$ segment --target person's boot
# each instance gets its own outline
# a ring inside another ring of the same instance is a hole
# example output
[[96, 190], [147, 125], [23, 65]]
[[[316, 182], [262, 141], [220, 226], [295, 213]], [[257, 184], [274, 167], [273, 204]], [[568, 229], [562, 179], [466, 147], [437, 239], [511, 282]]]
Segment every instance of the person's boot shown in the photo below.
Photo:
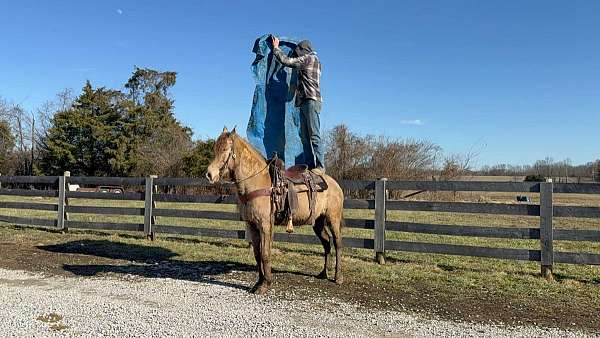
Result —
[[313, 172], [318, 175], [324, 175], [325, 173], [325, 168], [321, 167], [317, 167], [311, 170], [313, 171]]

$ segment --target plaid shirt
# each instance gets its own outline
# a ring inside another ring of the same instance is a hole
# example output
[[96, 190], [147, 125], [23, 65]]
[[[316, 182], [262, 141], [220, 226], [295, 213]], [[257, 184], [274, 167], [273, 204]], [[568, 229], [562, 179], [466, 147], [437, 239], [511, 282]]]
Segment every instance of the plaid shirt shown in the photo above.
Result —
[[280, 63], [289, 67], [298, 69], [298, 84], [296, 90], [295, 106], [299, 106], [307, 99], [312, 99], [319, 102], [322, 102], [320, 87], [321, 64], [315, 52], [294, 58], [289, 57], [283, 53], [281, 49], [277, 47], [273, 50], [274, 54]]

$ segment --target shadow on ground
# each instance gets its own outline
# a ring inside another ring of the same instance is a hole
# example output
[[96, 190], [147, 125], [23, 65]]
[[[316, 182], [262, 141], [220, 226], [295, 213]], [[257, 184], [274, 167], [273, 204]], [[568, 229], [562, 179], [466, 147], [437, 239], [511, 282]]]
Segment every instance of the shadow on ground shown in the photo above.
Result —
[[[361, 280], [353, 278], [352, 267], [347, 270], [346, 283], [341, 286], [331, 282], [317, 279], [304, 268], [299, 271], [276, 271], [272, 295], [292, 300], [319, 297], [329, 300], [335, 299], [371, 309], [413, 311], [448, 319], [482, 323], [499, 323], [513, 325], [526, 325], [531, 324], [554, 327], [585, 329], [591, 332], [600, 332], [600, 323], [595, 293], [576, 295], [569, 303], [551, 294], [541, 297], [537, 294], [517, 299], [488, 288], [463, 289], [455, 286], [455, 279], [464, 276], [459, 272], [470, 270], [459, 264], [438, 264], [442, 278], [435, 280], [388, 280], [376, 283], [369, 279]], [[115, 241], [113, 235], [94, 235], [87, 233], [85, 241], [74, 231], [70, 234], [50, 235], [14, 227], [10, 229], [0, 227], [0, 265], [2, 269], [24, 270], [64, 276], [121, 276], [129, 279], [131, 275], [152, 278], [170, 278], [216, 284], [244, 290], [257, 278], [254, 264], [243, 264], [232, 258], [222, 258], [218, 261], [185, 262], [178, 259], [177, 252], [142, 241], [135, 241], [143, 237], [124, 234], [119, 236], [122, 240]], [[417, 264], [431, 264], [409, 258], [388, 257], [388, 265]], [[557, 282], [571, 283], [569, 276], [556, 274]], [[586, 284], [599, 284], [598, 275], [590, 275]], [[315, 260], [322, 255], [302, 250], [305, 255], [315, 255]], [[231, 245], [247, 248], [247, 244], [240, 241]], [[490, 269], [473, 269], [473, 271], [487, 273]], [[213, 241], [206, 241], [202, 239], [202, 243], [212, 245]], [[579, 288], [578, 284], [574, 283], [570, 287]], [[213, 242], [218, 246], [226, 244], [218, 242]], [[177, 239], [186, 242], [190, 239]]]
[[250, 289], [244, 285], [216, 280], [215, 276], [227, 274], [233, 271], [256, 271], [255, 266], [231, 261], [196, 261], [192, 262], [173, 260], [178, 254], [166, 248], [134, 244], [122, 243], [105, 240], [79, 240], [59, 244], [38, 246], [39, 249], [55, 253], [93, 256], [117, 260], [114, 264], [63, 264], [63, 270], [79, 276], [96, 276], [109, 274], [118, 275], [131, 275], [149, 278], [168, 278], [216, 284], [245, 290]]

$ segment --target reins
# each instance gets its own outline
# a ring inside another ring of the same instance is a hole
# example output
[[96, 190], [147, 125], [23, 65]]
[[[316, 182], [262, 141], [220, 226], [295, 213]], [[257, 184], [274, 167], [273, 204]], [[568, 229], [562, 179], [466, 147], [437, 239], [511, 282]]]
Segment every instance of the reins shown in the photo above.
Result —
[[245, 178], [241, 180], [234, 180], [235, 183], [240, 183], [257, 176], [264, 171], [272, 164], [274, 159], [271, 159], [266, 165], [264, 168], [253, 174], [248, 177]]

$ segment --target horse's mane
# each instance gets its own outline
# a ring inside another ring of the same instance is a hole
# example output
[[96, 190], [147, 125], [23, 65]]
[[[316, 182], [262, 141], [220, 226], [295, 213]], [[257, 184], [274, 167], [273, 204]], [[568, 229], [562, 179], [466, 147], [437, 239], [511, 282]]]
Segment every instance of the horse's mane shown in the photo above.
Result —
[[266, 161], [266, 158], [253, 146], [247, 141], [236, 133], [230, 133], [229, 136], [233, 138], [234, 142], [238, 147], [242, 147], [247, 150], [258, 158], [263, 159], [261, 160]]

